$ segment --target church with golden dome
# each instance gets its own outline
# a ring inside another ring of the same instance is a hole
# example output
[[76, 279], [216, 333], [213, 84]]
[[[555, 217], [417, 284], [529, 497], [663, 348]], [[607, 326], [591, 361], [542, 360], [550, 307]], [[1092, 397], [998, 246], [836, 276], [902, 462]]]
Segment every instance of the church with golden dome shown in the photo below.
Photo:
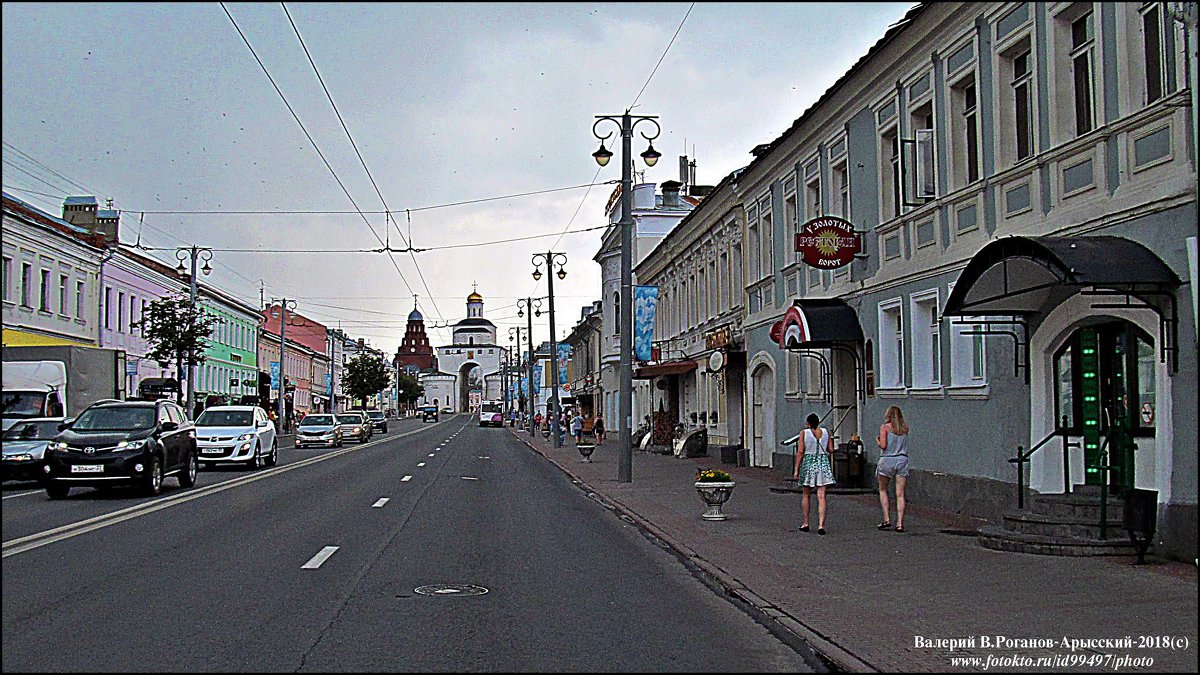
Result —
[[467, 298], [467, 316], [452, 326], [452, 344], [436, 347], [438, 372], [427, 374], [420, 379], [425, 390], [422, 403], [452, 408], [457, 412], [477, 412], [482, 401], [502, 398], [501, 365], [503, 349], [496, 341], [497, 328], [483, 314], [484, 298], [475, 289]]

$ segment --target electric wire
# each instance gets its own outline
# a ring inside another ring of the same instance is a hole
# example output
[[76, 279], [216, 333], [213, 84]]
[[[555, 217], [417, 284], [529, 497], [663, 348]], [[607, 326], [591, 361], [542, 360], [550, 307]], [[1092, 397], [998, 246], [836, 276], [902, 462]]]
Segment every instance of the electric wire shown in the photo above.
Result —
[[692, 2], [677, 29], [656, 65], [632, 103], [629, 107], [631, 109], [636, 106], [638, 101], [660, 66], [670, 49], [695, 5], [695, 2]]

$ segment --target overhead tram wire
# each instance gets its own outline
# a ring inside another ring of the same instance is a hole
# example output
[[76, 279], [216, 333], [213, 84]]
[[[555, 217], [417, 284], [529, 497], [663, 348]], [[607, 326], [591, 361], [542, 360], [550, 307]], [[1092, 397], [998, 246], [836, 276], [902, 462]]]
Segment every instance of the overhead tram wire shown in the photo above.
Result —
[[[285, 4], [281, 2], [282, 7], [317, 77], [330, 103], [360, 162], [385, 210], [389, 210], [386, 219], [394, 224], [389, 208], [376, 181], [370, 171], [345, 121], [321, 75], [317, 66]], [[397, 225], [396, 229], [408, 251], [423, 286], [439, 320], [445, 322], [429, 288], [418, 263], [409, 240], [402, 233]], [[387, 255], [392, 258], [390, 249]]]
[[674, 42], [695, 5], [695, 2], [692, 2], [680, 23], [675, 33], [663, 53], [632, 103], [629, 107], [629, 109], [636, 107], [638, 101], [652, 79], [674, 43]]
[[[380, 237], [371, 223], [353, 198], [350, 193], [302, 122], [249, 41], [228, 10], [224, 2], [220, 2], [222, 8], [264, 73], [268, 78], [275, 90], [321, 159], [366, 225], [381, 245], [388, 246], [384, 239]], [[395, 260], [389, 253], [389, 258], [409, 293], [412, 294], [412, 289]]]

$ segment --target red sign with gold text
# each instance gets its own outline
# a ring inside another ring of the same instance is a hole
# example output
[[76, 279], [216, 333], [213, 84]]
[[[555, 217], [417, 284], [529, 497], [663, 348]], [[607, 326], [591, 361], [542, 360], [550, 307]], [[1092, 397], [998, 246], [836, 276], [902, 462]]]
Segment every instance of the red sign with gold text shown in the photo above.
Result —
[[795, 237], [795, 250], [801, 253], [803, 261], [811, 266], [826, 269], [835, 269], [850, 263], [862, 249], [862, 236], [855, 232], [853, 225], [844, 219], [832, 216], [822, 216], [805, 223]]

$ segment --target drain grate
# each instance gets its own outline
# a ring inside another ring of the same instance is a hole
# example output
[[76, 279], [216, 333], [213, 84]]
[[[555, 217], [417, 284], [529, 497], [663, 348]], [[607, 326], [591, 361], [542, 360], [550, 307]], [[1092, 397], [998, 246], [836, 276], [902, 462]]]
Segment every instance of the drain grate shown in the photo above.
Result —
[[488, 589], [480, 586], [463, 584], [435, 584], [418, 587], [414, 589], [415, 593], [423, 595], [436, 596], [468, 596], [483, 595], [488, 593]]

